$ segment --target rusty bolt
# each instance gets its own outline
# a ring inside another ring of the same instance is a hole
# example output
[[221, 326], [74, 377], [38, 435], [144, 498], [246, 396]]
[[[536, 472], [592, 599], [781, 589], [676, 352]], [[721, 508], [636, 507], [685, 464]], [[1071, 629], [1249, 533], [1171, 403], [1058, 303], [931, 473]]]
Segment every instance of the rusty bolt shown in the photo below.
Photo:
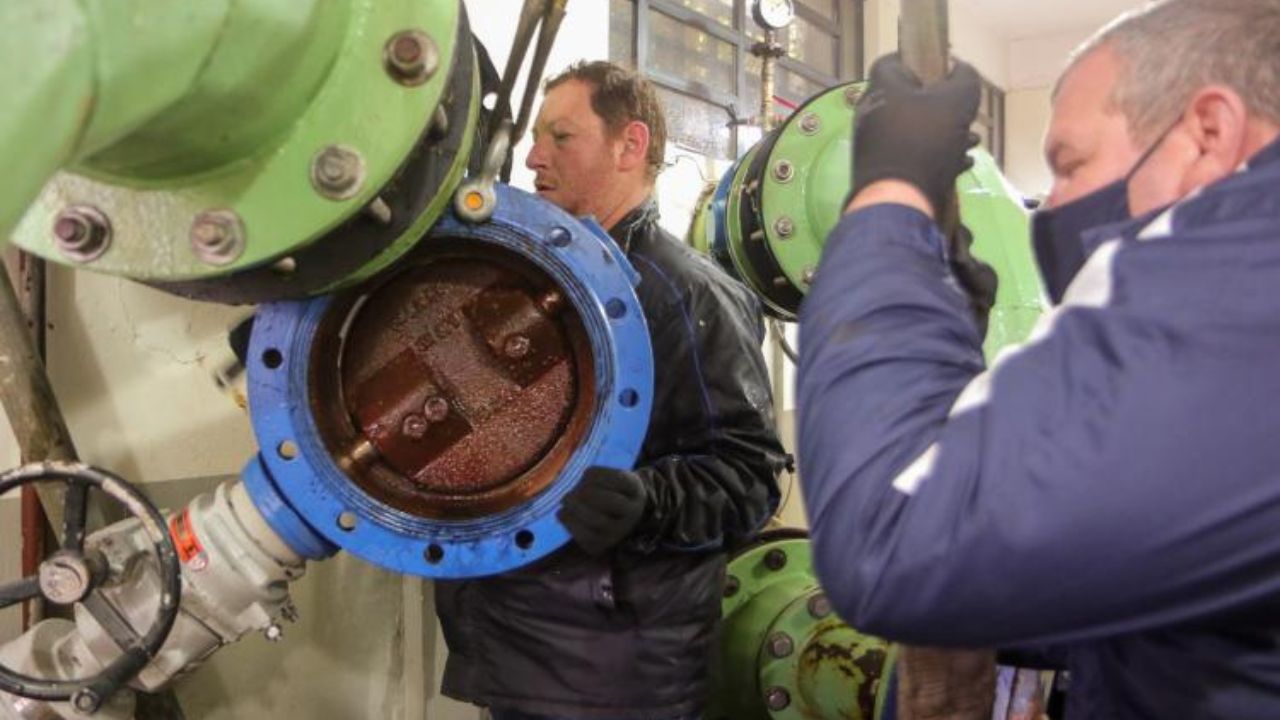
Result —
[[60, 212], [54, 222], [53, 231], [55, 245], [63, 255], [76, 262], [88, 262], [100, 256], [109, 248], [111, 241], [111, 227], [108, 218], [96, 208], [88, 205], [73, 205]]
[[242, 254], [245, 244], [245, 234], [242, 222], [237, 214], [230, 210], [220, 209], [201, 212], [195, 217], [189, 235], [193, 251], [201, 261], [214, 265], [224, 265], [233, 261]]
[[795, 169], [793, 164], [789, 161], [784, 159], [779, 161], [774, 165], [773, 172], [774, 179], [783, 183], [790, 181], [794, 175]]
[[818, 593], [811, 597], [807, 604], [807, 608], [811, 616], [816, 619], [823, 619], [831, 614], [831, 608], [829, 600], [824, 593]]
[[431, 396], [425, 400], [423, 410], [426, 421], [433, 422], [439, 422], [447, 417], [450, 410], [449, 402], [444, 398], [439, 396]]
[[357, 194], [364, 180], [365, 170], [363, 157], [354, 149], [340, 145], [329, 145], [320, 150], [314, 157], [311, 164], [311, 180], [314, 188], [322, 195], [330, 199], [337, 200], [347, 199]]
[[416, 414], [409, 414], [402, 420], [402, 434], [407, 437], [413, 439], [420, 439], [425, 435], [429, 425], [428, 421], [424, 416]]
[[766, 705], [769, 710], [776, 711], [786, 709], [790, 704], [791, 699], [789, 693], [785, 688], [774, 686], [767, 690], [765, 699]]
[[384, 48], [384, 66], [389, 75], [403, 86], [416, 86], [427, 82], [437, 71], [439, 64], [439, 52], [433, 40], [426, 34], [418, 30], [404, 30], [393, 35], [387, 42]]
[[740, 588], [740, 581], [736, 576], [730, 575], [727, 578], [723, 593], [724, 597], [728, 598], [736, 595]]
[[845, 101], [849, 107], [854, 107], [861, 98], [864, 93], [863, 88], [859, 86], [849, 86], [844, 93]]
[[772, 657], [780, 659], [791, 655], [794, 650], [794, 643], [791, 637], [787, 634], [783, 632], [775, 632], [769, 636], [767, 642], [768, 652]]
[[775, 222], [773, 226], [774, 231], [779, 237], [784, 238], [790, 237], [794, 234], [795, 228], [794, 221], [788, 216], [784, 216], [779, 217]]
[[776, 571], [780, 570], [786, 566], [788, 558], [786, 552], [780, 549], [775, 548], [768, 551], [764, 557], [763, 561], [765, 565], [769, 570]]
[[511, 359], [519, 359], [524, 357], [529, 353], [530, 347], [530, 339], [524, 335], [514, 334], [507, 337], [504, 343], [503, 351], [506, 356]]
[[821, 119], [815, 113], [809, 112], [804, 115], [800, 120], [799, 127], [803, 134], [810, 135], [816, 134], [821, 126]]

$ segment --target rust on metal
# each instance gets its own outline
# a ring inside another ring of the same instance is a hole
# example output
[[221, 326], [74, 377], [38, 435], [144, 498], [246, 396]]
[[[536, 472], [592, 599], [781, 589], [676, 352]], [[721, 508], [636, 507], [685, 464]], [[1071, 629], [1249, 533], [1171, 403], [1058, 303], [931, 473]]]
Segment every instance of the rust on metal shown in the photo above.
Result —
[[[804, 685], [812, 685], [810, 696], [820, 696], [821, 690], [839, 686], [857, 688], [854, 708], [846, 706], [848, 699], [840, 700], [842, 707], [840, 717], [872, 718], [887, 659], [887, 646], [877, 642], [851, 642], [852, 630], [837, 618], [833, 617], [819, 623], [801, 651], [798, 676], [809, 680]], [[831, 682], [832, 672], [842, 678], [839, 682]]]
[[362, 489], [381, 501], [415, 515], [434, 518], [476, 517], [513, 507], [549, 486], [588, 431], [595, 404], [593, 356], [580, 318], [550, 278], [515, 253], [434, 239], [407, 267], [378, 286], [337, 298], [322, 323], [312, 350], [311, 398], [321, 435], [341, 466]]

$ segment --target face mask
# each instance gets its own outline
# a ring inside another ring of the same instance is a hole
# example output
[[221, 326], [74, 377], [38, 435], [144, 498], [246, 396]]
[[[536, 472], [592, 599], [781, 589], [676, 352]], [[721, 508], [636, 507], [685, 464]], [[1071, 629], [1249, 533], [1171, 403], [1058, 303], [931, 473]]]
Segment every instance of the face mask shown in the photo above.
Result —
[[1036, 211], [1032, 219], [1032, 241], [1038, 264], [1048, 293], [1053, 304], [1059, 304], [1072, 280], [1083, 265], [1092, 248], [1087, 248], [1084, 237], [1088, 230], [1129, 220], [1128, 183], [1176, 126], [1176, 121], [1148, 147], [1129, 171], [1120, 179], [1071, 202], [1058, 207]]

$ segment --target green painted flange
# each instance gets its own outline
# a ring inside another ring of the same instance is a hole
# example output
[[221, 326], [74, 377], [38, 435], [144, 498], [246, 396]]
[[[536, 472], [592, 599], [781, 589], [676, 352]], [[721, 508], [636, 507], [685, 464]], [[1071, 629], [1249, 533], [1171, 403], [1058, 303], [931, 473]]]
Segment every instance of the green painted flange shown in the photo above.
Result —
[[809, 541], [796, 531], [777, 531], [731, 560], [724, 602], [721, 650], [716, 663], [711, 701], [706, 717], [712, 720], [753, 720], [790, 719], [873, 720], [887, 693], [887, 671], [893, 659], [887, 642], [857, 632], [833, 614], [813, 572]]
[[[732, 272], [757, 293], [770, 313], [792, 321], [814, 275], [829, 233], [839, 221], [850, 182], [851, 131], [856, 103], [865, 86], [862, 82], [836, 86], [810, 99], [779, 128], [751, 149], [734, 168], [723, 219]], [[975, 236], [974, 254], [992, 265], [1001, 280], [985, 346], [989, 355], [1009, 344], [1024, 340], [1045, 304], [1030, 245], [1028, 217], [1017, 192], [1005, 181], [992, 157], [982, 149], [971, 151], [975, 167], [961, 176], [957, 182], [962, 220]], [[714, 239], [718, 219], [712, 212], [711, 228], [703, 233]]]
[[[253, 103], [197, 114], [206, 142], [193, 147], [189, 158], [139, 155], [153, 141], [177, 134], [173, 119], [237, 95], [226, 87], [241, 82], [244, 97], [291, 92], [291, 64], [282, 64], [275, 76], [246, 75], [240, 57], [274, 50], [269, 36], [251, 27], [228, 24], [204, 71], [183, 100], [139, 130], [81, 162], [75, 171], [57, 174], [19, 223], [13, 240], [25, 249], [54, 261], [69, 262], [54, 244], [51, 230], [59, 213], [71, 205], [88, 205], [101, 211], [109, 220], [112, 240], [104, 253], [77, 264], [99, 271], [152, 282], [212, 278], [276, 261], [318, 239], [370, 203], [422, 136], [449, 80], [461, 11], [459, 2], [325, 0], [315, 29], [326, 41], [307, 45], [327, 71], [305, 97], [296, 98], [288, 118], [274, 118], [283, 131], [255, 143], [234, 129], [255, 120]], [[434, 69], [414, 79], [396, 75], [387, 58], [391, 41], [406, 31], [421, 39], [425, 65]], [[220, 151], [216, 145], [220, 130], [232, 140]], [[236, 238], [229, 251], [217, 242], [229, 236]], [[317, 47], [329, 43], [331, 60]], [[208, 240], [202, 253], [194, 240]]]

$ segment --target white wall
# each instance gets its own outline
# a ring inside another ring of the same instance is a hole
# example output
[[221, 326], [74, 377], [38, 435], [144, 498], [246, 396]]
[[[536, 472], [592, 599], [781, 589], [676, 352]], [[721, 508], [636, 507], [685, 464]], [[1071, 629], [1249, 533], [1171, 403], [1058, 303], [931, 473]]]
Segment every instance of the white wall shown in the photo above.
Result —
[[1047, 196], [1051, 183], [1051, 175], [1044, 160], [1042, 149], [1044, 135], [1049, 123], [1051, 90], [1048, 86], [1027, 89], [1013, 90], [1006, 92], [1006, 144], [1005, 173], [1012, 184], [1026, 196], [1040, 198]]

